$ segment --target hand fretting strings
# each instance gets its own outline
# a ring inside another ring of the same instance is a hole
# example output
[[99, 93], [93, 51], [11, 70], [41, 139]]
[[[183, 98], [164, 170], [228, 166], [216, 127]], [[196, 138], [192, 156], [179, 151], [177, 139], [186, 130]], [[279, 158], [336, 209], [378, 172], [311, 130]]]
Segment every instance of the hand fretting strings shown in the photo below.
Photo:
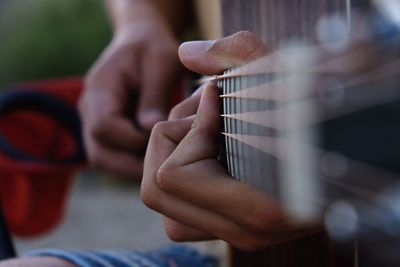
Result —
[[[317, 191], [289, 188], [287, 194], [293, 194], [292, 198], [302, 202], [308, 199], [307, 204], [317, 206], [316, 210], [325, 210], [337, 199], [345, 199], [358, 208], [378, 208], [393, 213], [393, 207], [388, 205], [393, 196], [384, 193], [390, 188], [400, 184], [399, 176], [391, 172], [339, 154], [346, 164], [345, 170], [337, 177], [323, 171], [322, 163], [332, 152], [319, 147], [316, 143], [310, 144], [309, 140], [296, 144], [298, 149], [306, 151], [304, 157], [311, 155], [318, 160], [307, 166], [302, 166], [290, 160], [291, 146], [287, 136], [308, 132], [318, 133], [315, 129], [321, 123], [400, 100], [400, 91], [396, 86], [400, 84], [400, 59], [386, 60], [365, 59], [362, 63], [354, 64], [355, 59], [360, 59], [366, 52], [362, 49], [355, 49], [346, 54], [330, 58], [321, 54], [319, 47], [302, 47], [298, 52], [316, 57], [318, 62], [301, 66], [302, 62], [292, 62], [298, 67], [288, 66], [285, 50], [281, 50], [244, 66], [225, 72], [223, 75], [204, 79], [201, 81], [215, 81], [222, 90], [224, 132], [228, 165], [231, 175], [239, 180], [255, 185], [262, 190], [279, 198], [283, 198], [282, 175], [277, 168], [294, 168], [301, 177], [312, 176], [315, 184], [306, 186], [318, 187]], [[363, 220], [359, 223], [375, 230], [386, 231], [375, 225], [374, 221]], [[319, 114], [307, 114], [302, 117], [303, 111], [311, 105]], [[313, 85], [309, 88], [304, 88], [300, 85], [295, 85], [299, 78]], [[287, 122], [287, 118], [295, 114], [298, 121], [294, 125]], [[362, 213], [359, 219], [364, 219]], [[327, 163], [335, 165], [335, 162]]]

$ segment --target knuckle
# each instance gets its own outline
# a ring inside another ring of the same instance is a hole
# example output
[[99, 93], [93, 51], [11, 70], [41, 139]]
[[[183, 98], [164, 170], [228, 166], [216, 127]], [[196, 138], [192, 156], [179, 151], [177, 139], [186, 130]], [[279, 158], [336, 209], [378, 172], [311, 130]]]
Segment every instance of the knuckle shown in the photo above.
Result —
[[174, 120], [182, 118], [184, 116], [183, 112], [183, 108], [181, 104], [179, 104], [173, 108], [170, 112], [169, 117], [170, 120]]
[[232, 36], [231, 43], [231, 49], [234, 51], [239, 51], [241, 59], [245, 61], [248, 60], [252, 60], [256, 58], [260, 57], [266, 54], [266, 50], [267, 50], [265, 46], [254, 33], [247, 31], [240, 31]]
[[156, 194], [154, 194], [154, 193], [148, 185], [142, 184], [140, 191], [140, 196], [144, 204], [151, 209], [156, 209], [158, 205], [157, 204], [156, 197], [155, 199]]
[[158, 148], [163, 146], [164, 141], [165, 137], [165, 133], [167, 130], [168, 124], [164, 121], [162, 122], [157, 122], [153, 127], [150, 136], [148, 146], [148, 148], [150, 148], [155, 151], [159, 149]]
[[157, 122], [154, 126], [152, 130], [153, 133], [158, 134], [165, 132], [165, 131], [169, 124], [165, 121], [160, 121], [162, 122]]
[[157, 171], [157, 178], [156, 176], [157, 185], [163, 190], [168, 190], [172, 187], [174, 186], [174, 178], [173, 180], [174, 174], [174, 170], [173, 168], [168, 166], [164, 166], [165, 164]]
[[246, 50], [252, 45], [256, 42], [258, 42], [258, 40], [254, 33], [247, 31], [240, 31], [232, 36], [231, 43], [232, 49], [241, 49], [246, 48]]
[[157, 122], [153, 127], [151, 133], [150, 140], [153, 144], [154, 142], [156, 146], [159, 145], [160, 140], [162, 140], [164, 136], [166, 131], [168, 130], [169, 124], [167, 121], [160, 121], [162, 122]]
[[167, 137], [165, 136], [169, 136], [168, 133], [172, 131], [177, 127], [176, 122], [170, 121], [160, 121], [162, 122], [158, 122], [153, 126], [151, 136], [153, 140], [154, 141], [159, 142], [156, 140], [163, 140]]
[[245, 221], [244, 223], [246, 227], [252, 231], [257, 232], [262, 232], [268, 230], [271, 220], [270, 214], [263, 210], [258, 209], [254, 209], [249, 216], [246, 216]]
[[233, 39], [234, 41], [244, 43], [254, 41], [258, 41], [257, 35], [250, 31], [243, 30], [238, 32], [233, 35]]

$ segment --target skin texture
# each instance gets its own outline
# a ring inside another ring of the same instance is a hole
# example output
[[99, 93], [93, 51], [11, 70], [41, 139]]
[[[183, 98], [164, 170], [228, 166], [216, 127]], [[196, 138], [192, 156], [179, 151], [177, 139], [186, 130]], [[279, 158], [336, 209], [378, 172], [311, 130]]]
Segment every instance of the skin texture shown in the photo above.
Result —
[[[168, 121], [156, 124], [152, 132], [145, 160], [141, 195], [145, 204], [151, 208], [165, 215], [165, 229], [170, 238], [176, 241], [192, 241], [219, 238], [242, 250], [253, 251], [303, 234], [309, 230], [291, 224], [277, 202], [250, 186], [232, 179], [217, 160], [218, 150], [217, 140], [220, 132], [218, 92], [215, 84], [209, 83], [188, 99], [172, 110]], [[242, 65], [267, 54], [269, 50], [250, 32], [240, 32], [226, 38], [210, 42], [201, 41], [185, 43], [180, 47], [179, 52], [182, 63], [191, 70], [204, 74], [217, 74], [228, 68]]]
[[[79, 102], [79, 108], [82, 120], [84, 141], [89, 161], [95, 168], [108, 171], [119, 176], [138, 178], [142, 175], [142, 161], [150, 130], [156, 122], [166, 119], [169, 109], [171, 95], [177, 87], [183, 74], [181, 65], [178, 58], [176, 33], [180, 30], [176, 25], [183, 24], [179, 14], [186, 14], [181, 10], [185, 5], [179, 5], [180, 0], [108, 0], [107, 4], [114, 24], [114, 38], [88, 73], [85, 82], [85, 88]], [[173, 10], [173, 6], [180, 7]]]

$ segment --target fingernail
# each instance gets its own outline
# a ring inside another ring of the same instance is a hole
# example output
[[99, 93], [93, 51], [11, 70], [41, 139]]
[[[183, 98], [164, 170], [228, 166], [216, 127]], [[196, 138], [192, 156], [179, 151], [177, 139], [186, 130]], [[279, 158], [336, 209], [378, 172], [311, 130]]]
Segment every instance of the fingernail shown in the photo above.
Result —
[[192, 41], [183, 43], [180, 47], [180, 52], [185, 56], [192, 56], [199, 55], [207, 51], [214, 45], [215, 41], [213, 40], [210, 40], [206, 41]]
[[161, 121], [166, 119], [166, 116], [158, 110], [149, 110], [145, 112], [144, 112], [139, 115], [139, 122], [143, 128], [150, 130], [157, 122]]

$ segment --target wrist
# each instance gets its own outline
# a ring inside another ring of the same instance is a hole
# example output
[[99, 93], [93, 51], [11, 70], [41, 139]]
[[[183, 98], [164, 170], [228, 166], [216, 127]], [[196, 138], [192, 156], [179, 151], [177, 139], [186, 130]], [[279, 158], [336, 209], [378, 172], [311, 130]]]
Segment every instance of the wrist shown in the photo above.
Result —
[[178, 40], [172, 31], [163, 22], [156, 20], [150, 20], [145, 19], [141, 20], [137, 20], [120, 28], [119, 30], [114, 32], [112, 43], [113, 47], [124, 47], [133, 45], [144, 44], [150, 44], [154, 45], [161, 44], [166, 47], [173, 46], [177, 49], [178, 45]]
[[135, 45], [142, 43], [153, 44], [158, 44], [162, 43], [164, 46], [168, 46], [168, 44], [174, 44], [177, 49], [178, 41], [172, 32], [162, 24], [158, 24], [153, 21], [152, 22], [144, 21], [139, 21], [128, 25], [115, 32], [113, 37], [112, 44], [117, 47]]
[[165, 24], [164, 18], [162, 16], [159, 12], [153, 1], [149, 0], [108, 0], [108, 5], [111, 12], [114, 28], [114, 34], [120, 34], [120, 32], [128, 32], [132, 28], [137, 28], [147, 24], [157, 24], [161, 25]]

